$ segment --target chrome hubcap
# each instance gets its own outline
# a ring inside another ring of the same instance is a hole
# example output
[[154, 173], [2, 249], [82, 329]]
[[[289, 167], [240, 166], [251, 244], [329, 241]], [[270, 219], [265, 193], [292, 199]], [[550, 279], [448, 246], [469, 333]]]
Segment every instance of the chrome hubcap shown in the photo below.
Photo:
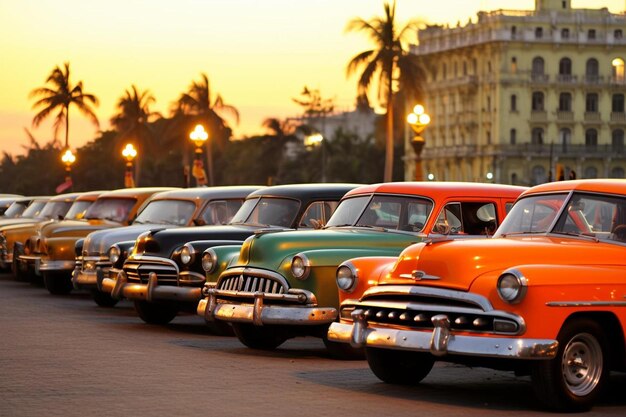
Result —
[[573, 394], [577, 396], [583, 396], [587, 395], [595, 389], [599, 383], [603, 367], [603, 357], [600, 345], [594, 336], [586, 333], [582, 333], [577, 335], [570, 340], [563, 351], [562, 362], [562, 373], [566, 388]]

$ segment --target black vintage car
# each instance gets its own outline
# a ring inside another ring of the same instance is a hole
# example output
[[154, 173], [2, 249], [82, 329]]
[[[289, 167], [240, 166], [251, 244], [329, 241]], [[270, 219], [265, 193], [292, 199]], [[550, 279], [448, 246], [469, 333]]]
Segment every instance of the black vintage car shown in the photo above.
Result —
[[165, 324], [172, 320], [181, 308], [195, 308], [201, 298], [201, 291], [205, 281], [205, 272], [202, 267], [201, 254], [209, 247], [227, 245], [241, 245], [246, 238], [256, 233], [265, 233], [284, 230], [321, 227], [330, 216], [344, 194], [359, 185], [355, 184], [292, 184], [265, 188], [250, 194], [243, 205], [227, 226], [208, 226], [147, 231], [140, 235], [135, 242], [118, 244], [127, 246], [114, 248], [111, 253], [122, 254], [132, 248], [127, 259], [122, 256], [116, 259], [107, 277], [101, 272], [98, 278], [99, 290], [111, 293], [114, 298], [126, 298], [134, 301], [137, 313], [147, 323]]

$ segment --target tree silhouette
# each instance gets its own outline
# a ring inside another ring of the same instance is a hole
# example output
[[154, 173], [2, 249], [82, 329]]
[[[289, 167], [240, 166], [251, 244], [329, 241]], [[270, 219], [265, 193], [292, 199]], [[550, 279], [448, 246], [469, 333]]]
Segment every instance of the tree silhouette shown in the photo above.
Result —
[[375, 49], [363, 51], [352, 58], [347, 67], [347, 76], [351, 75], [362, 68], [357, 85], [359, 97], [366, 94], [376, 80], [378, 85], [377, 99], [386, 108], [385, 162], [384, 175], [384, 182], [392, 181], [394, 143], [393, 112], [394, 90], [399, 87], [411, 91], [416, 97], [420, 91], [420, 86], [424, 78], [423, 70], [418, 63], [416, 57], [409, 54], [403, 47], [404, 39], [409, 31], [417, 29], [420, 22], [413, 20], [398, 30], [395, 20], [395, 0], [392, 5], [384, 3], [385, 17], [376, 17], [369, 21], [359, 18], [352, 19], [346, 27], [346, 31], [362, 31], [375, 43]]
[[65, 125], [65, 148], [69, 148], [69, 110], [71, 105], [74, 105], [79, 111], [93, 122], [99, 128], [99, 123], [91, 105], [98, 106], [98, 100], [94, 95], [83, 92], [83, 84], [81, 80], [73, 87], [70, 80], [70, 69], [69, 62], [65, 62], [63, 68], [56, 66], [46, 80], [46, 84], [50, 85], [50, 87], [42, 87], [32, 90], [29, 95], [30, 98], [42, 97], [32, 105], [32, 109], [40, 109], [33, 119], [32, 124], [36, 127], [53, 112], [58, 110], [54, 123], [54, 136], [56, 137], [62, 125]]

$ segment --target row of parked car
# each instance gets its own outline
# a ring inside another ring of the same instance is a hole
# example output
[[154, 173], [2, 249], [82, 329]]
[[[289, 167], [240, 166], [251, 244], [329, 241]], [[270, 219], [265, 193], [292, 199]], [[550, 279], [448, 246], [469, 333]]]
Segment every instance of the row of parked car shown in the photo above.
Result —
[[360, 186], [355, 184], [299, 184], [268, 187], [247, 186], [186, 189], [140, 188], [17, 199], [14, 203], [28, 206], [20, 217], [0, 217], [0, 267], [11, 268], [16, 280], [42, 282], [51, 294], [67, 294], [73, 289], [88, 289], [99, 306], [112, 307], [121, 299], [133, 300], [138, 317], [150, 324], [168, 324], [182, 309], [198, 313], [215, 334], [233, 334], [251, 349], [275, 349], [288, 339], [300, 336], [321, 337], [332, 355], [339, 358], [366, 358], [375, 376], [388, 383], [416, 384], [428, 375], [437, 360], [516, 371], [518, 375], [531, 375], [535, 392], [548, 408], [577, 411], [591, 408], [608, 380], [610, 370], [626, 371], [626, 182], [622, 180], [584, 180], [550, 183], [531, 188], [504, 185], [448, 182], [390, 183]]

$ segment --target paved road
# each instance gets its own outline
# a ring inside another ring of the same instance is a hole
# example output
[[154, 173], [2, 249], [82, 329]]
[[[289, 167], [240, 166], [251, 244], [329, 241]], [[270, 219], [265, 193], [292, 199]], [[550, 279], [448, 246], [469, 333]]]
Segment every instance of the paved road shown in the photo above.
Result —
[[[196, 416], [200, 415], [241, 416], [396, 416], [413, 415], [436, 416], [498, 416], [512, 411], [518, 416], [551, 414], [542, 412], [534, 401], [528, 378], [516, 378], [509, 373], [439, 364], [419, 387], [400, 387], [384, 384], [374, 377], [364, 361], [339, 361], [328, 358], [320, 340], [309, 338], [291, 340], [275, 352], [260, 353], [242, 347], [235, 338], [213, 336], [206, 331], [201, 318], [191, 315], [179, 317], [171, 325], [164, 327], [146, 325], [137, 318], [131, 305], [122, 303], [113, 309], [103, 309], [96, 306], [87, 294], [73, 294], [61, 297], [50, 296], [44, 289], [12, 281], [8, 274], [0, 274], [0, 416]], [[626, 415], [626, 374], [612, 377], [611, 396], [586, 415]]]

